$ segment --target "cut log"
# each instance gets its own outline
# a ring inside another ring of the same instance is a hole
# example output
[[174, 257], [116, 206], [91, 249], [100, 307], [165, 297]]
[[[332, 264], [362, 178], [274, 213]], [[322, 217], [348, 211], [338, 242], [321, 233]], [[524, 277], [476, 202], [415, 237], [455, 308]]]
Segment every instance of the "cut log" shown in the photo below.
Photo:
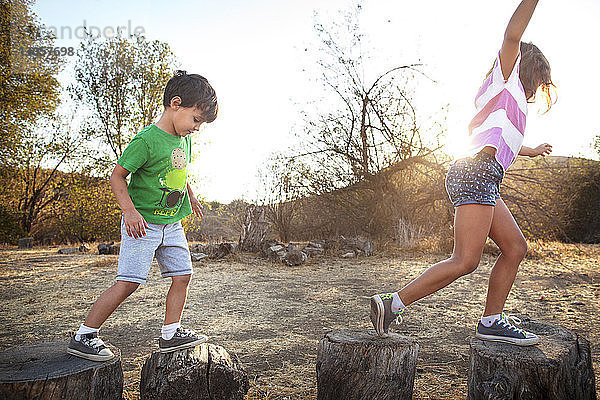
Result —
[[589, 342], [582, 337], [559, 326], [530, 321], [526, 316], [518, 316], [524, 322], [519, 326], [540, 336], [540, 341], [536, 346], [523, 347], [497, 342], [484, 341], [474, 338], [470, 341], [470, 361], [468, 383], [468, 400], [497, 399], [524, 399], [587, 400], [596, 399], [594, 371], [593, 373]]
[[18, 248], [22, 249], [23, 248], [32, 248], [33, 246], [33, 239], [32, 237], [28, 237], [26, 238], [22, 238], [18, 239]]
[[206, 343], [195, 347], [169, 353], [154, 352], [144, 363], [141, 374], [140, 387], [140, 400], [179, 400], [183, 399], [214, 400], [242, 400], [249, 389], [248, 377], [239, 360], [234, 354], [229, 354], [223, 347], [212, 344]]
[[317, 400], [335, 400], [339, 399], [352, 400], [375, 399], [379, 400], [404, 399], [412, 399], [418, 349], [418, 345], [414, 339], [393, 333], [387, 338], [379, 338], [374, 330], [342, 330], [327, 333], [319, 344], [316, 367], [317, 373]]
[[0, 399], [63, 399], [67, 400], [78, 399], [95, 399], [99, 400], [122, 399], [123, 383], [123, 372], [121, 363], [120, 350], [110, 347], [116, 357], [106, 362], [95, 362], [72, 356], [66, 353], [67, 343], [63, 342], [50, 342], [31, 345], [21, 346], [0, 352]]

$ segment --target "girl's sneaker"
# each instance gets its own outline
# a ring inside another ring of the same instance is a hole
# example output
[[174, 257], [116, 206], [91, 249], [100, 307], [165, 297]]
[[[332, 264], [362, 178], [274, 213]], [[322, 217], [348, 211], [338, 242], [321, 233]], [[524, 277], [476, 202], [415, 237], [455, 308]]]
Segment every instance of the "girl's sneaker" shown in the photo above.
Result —
[[97, 333], [87, 333], [89, 334], [80, 335], [80, 340], [75, 340], [75, 334], [72, 338], [68, 346], [67, 353], [78, 357], [94, 361], [107, 361], [114, 358], [114, 354], [104, 343], [99, 337]]
[[197, 334], [191, 330], [177, 328], [176, 332], [172, 338], [168, 340], [166, 340], [161, 337], [159, 340], [159, 351], [162, 353], [166, 353], [187, 348], [194, 347], [198, 345], [207, 341], [208, 337], [204, 335]]
[[537, 344], [539, 341], [539, 337], [532, 333], [516, 327], [515, 325], [518, 325], [522, 322], [517, 318], [513, 316], [508, 316], [503, 313], [501, 315], [501, 319], [494, 322], [490, 327], [486, 327], [479, 321], [476, 330], [476, 337], [485, 340], [504, 342], [521, 346], [528, 346]]
[[397, 313], [392, 312], [391, 307], [393, 297], [392, 293], [386, 293], [384, 294], [378, 294], [371, 297], [370, 303], [371, 307], [370, 318], [373, 325], [377, 333], [381, 337], [389, 337], [389, 327], [394, 320], [398, 324], [402, 321], [401, 312]]

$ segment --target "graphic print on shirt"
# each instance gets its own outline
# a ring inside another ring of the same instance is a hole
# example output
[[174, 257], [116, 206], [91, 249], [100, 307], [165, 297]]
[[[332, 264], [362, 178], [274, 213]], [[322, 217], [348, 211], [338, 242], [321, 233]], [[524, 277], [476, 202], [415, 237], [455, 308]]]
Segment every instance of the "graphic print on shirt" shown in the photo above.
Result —
[[171, 216], [176, 214], [185, 195], [187, 175], [187, 161], [184, 149], [180, 148], [175, 148], [171, 154], [171, 159], [167, 162], [167, 166], [159, 175], [158, 181], [160, 185], [160, 189], [163, 193], [160, 200], [156, 205], [160, 207], [154, 210], [154, 214], [158, 215]]

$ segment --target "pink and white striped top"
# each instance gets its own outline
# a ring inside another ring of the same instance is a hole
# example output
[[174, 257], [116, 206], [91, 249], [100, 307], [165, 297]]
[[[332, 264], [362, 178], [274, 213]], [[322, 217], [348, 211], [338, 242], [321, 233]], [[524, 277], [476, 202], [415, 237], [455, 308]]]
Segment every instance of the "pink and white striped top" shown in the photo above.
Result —
[[501, 68], [499, 53], [496, 59], [492, 72], [483, 83], [475, 98], [477, 113], [469, 125], [469, 145], [468, 152], [471, 157], [487, 146], [496, 148], [496, 159], [505, 171], [512, 165], [522, 146], [527, 114], [527, 102], [523, 86], [519, 78], [519, 65], [521, 56], [520, 51], [509, 78], [505, 82]]

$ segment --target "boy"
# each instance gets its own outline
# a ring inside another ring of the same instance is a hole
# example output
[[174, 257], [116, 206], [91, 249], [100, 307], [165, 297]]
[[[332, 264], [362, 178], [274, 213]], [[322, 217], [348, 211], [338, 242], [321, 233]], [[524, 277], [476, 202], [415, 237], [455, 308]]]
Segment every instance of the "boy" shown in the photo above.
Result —
[[[97, 299], [84, 322], [71, 340], [67, 350], [69, 354], [95, 361], [107, 361], [115, 356], [98, 336], [99, 328], [121, 303], [145, 280], [155, 255], [159, 264], [162, 277], [171, 277], [172, 283], [167, 295], [165, 316], [159, 348], [162, 353], [195, 346], [206, 341], [207, 337], [179, 327], [192, 272], [190, 254], [186, 238], [180, 220], [193, 212], [198, 216], [202, 216], [201, 206], [187, 182], [187, 165], [191, 157], [191, 140], [189, 134], [199, 129], [202, 123], [211, 123], [217, 116], [218, 106], [215, 92], [206, 79], [199, 75], [178, 71], [166, 85], [163, 99], [164, 111], [158, 122], [145, 128], [132, 140], [119, 159], [110, 179], [112, 190], [123, 213], [121, 224], [121, 245], [116, 282]], [[128, 186], [125, 179], [131, 172], [131, 179]]]

